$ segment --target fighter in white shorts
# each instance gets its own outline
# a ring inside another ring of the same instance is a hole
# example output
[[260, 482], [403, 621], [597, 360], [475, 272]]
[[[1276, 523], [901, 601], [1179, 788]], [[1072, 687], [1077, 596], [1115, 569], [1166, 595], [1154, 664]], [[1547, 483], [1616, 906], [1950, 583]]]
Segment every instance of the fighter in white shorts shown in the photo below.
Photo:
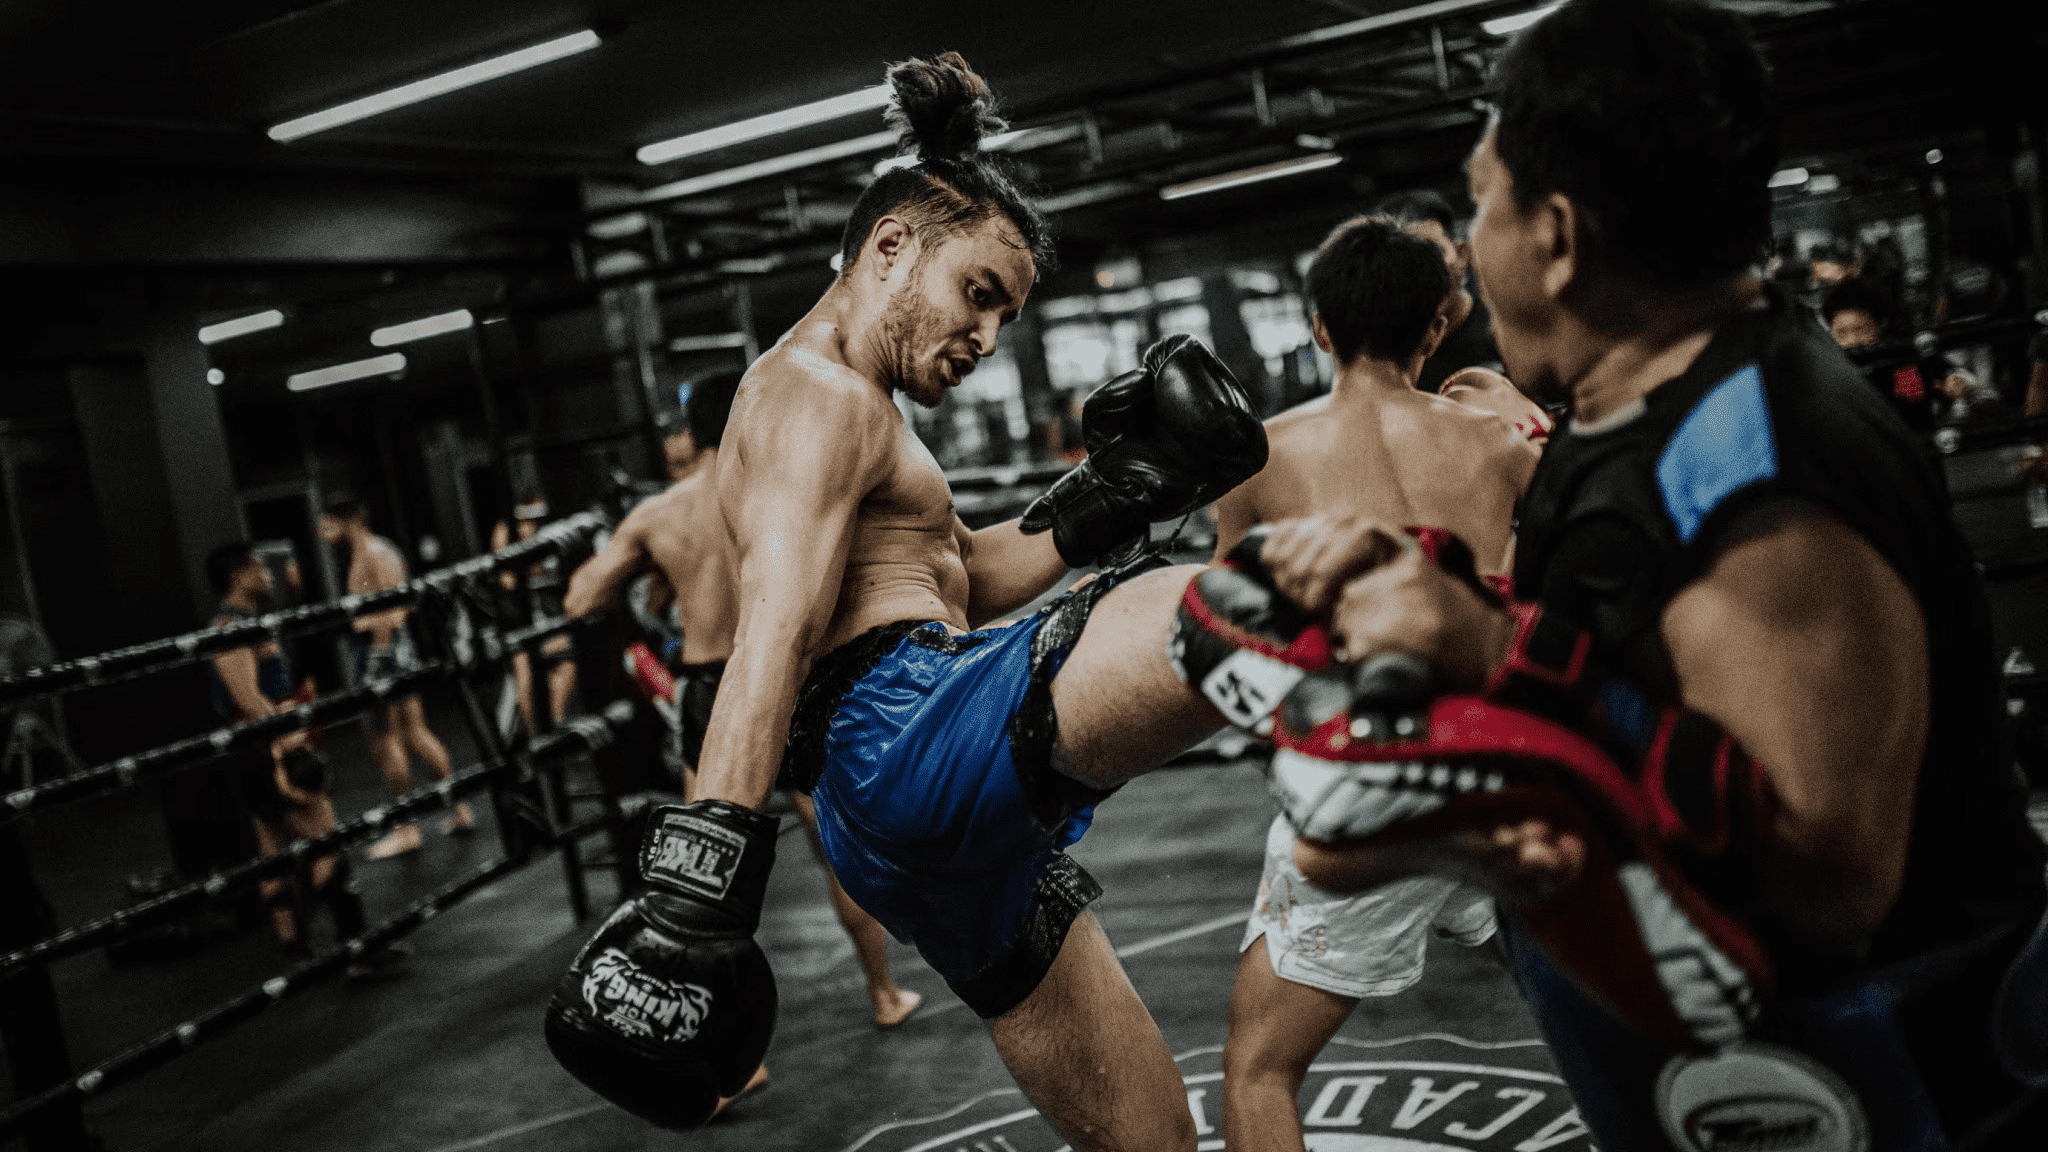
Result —
[[[1348, 513], [1455, 533], [1477, 552], [1481, 572], [1498, 573], [1507, 563], [1514, 503], [1534, 470], [1538, 452], [1506, 418], [1415, 390], [1416, 374], [1449, 325], [1443, 306], [1454, 287], [1437, 247], [1387, 217], [1361, 217], [1339, 226], [1321, 246], [1307, 274], [1318, 344], [1339, 363], [1333, 391], [1268, 420], [1269, 458], [1263, 471], [1216, 503], [1219, 562], [1253, 525], [1313, 514]], [[1269, 832], [1265, 866], [1234, 986], [1225, 1056], [1225, 1137], [1232, 1151], [1304, 1148], [1296, 1097], [1309, 1065], [1362, 998], [1398, 994], [1422, 976], [1428, 928], [1474, 947], [1494, 934], [1493, 901], [1479, 890], [1439, 876], [1412, 877], [1348, 896], [1309, 885], [1294, 864], [1295, 829], [1277, 816]]]

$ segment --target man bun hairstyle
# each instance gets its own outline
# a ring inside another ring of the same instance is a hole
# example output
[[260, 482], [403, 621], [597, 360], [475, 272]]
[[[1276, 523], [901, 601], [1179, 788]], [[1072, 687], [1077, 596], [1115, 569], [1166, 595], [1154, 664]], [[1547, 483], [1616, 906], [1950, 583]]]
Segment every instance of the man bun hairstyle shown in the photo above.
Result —
[[1318, 248], [1304, 277], [1308, 294], [1329, 335], [1335, 360], [1345, 365], [1361, 355], [1404, 364], [1421, 349], [1430, 328], [1453, 285], [1438, 246], [1407, 231], [1402, 222], [1390, 216], [1358, 216], [1337, 226]]
[[1778, 159], [1779, 115], [1768, 67], [1738, 15], [1697, 0], [1573, 0], [1521, 33], [1502, 58], [1498, 72], [1496, 150], [1512, 177], [1515, 197], [1525, 210], [1555, 191], [1571, 198], [1586, 233], [1629, 279], [1651, 286], [1691, 288], [1735, 275], [1766, 258], [1770, 239], [1770, 178]]
[[983, 152], [980, 142], [1006, 129], [992, 91], [957, 52], [892, 64], [885, 77], [894, 94], [883, 119], [897, 133], [899, 154], [915, 158], [913, 164], [884, 171], [858, 198], [842, 235], [841, 275], [852, 271], [877, 220], [891, 214], [904, 218], [921, 242], [930, 244], [1001, 215], [1015, 226], [1041, 275], [1053, 267], [1053, 242], [1049, 223], [1025, 197], [1006, 159]]

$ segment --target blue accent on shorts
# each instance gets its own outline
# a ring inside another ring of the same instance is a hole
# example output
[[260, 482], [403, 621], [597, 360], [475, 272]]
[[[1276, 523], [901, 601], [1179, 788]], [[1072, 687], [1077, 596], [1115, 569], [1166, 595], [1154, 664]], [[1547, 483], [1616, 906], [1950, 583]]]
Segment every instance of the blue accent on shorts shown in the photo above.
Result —
[[1776, 444], [1760, 372], [1756, 364], [1745, 365], [1709, 391], [1685, 418], [1657, 461], [1656, 474], [1662, 498], [1682, 541], [1689, 544], [1708, 515], [1729, 496], [1746, 485], [1778, 475]]
[[[1056, 930], [1060, 937], [1094, 889], [1062, 851], [1082, 836], [1092, 818], [1093, 805], [1082, 806], [1053, 828], [1040, 821], [1029, 807], [1012, 754], [1011, 726], [1032, 680], [1032, 643], [1048, 617], [1042, 612], [1018, 624], [953, 637], [935, 622], [910, 631], [840, 698], [825, 734], [824, 767], [813, 788], [821, 843], [844, 889], [900, 940], [913, 942], [928, 962], [983, 1016], [998, 1015], [1029, 994], [1058, 950], [1058, 940], [1028, 940], [1046, 919], [1045, 904], [1059, 905]], [[985, 990], [991, 972], [1020, 968], [993, 997]], [[1019, 950], [1045, 953], [1019, 964]]]

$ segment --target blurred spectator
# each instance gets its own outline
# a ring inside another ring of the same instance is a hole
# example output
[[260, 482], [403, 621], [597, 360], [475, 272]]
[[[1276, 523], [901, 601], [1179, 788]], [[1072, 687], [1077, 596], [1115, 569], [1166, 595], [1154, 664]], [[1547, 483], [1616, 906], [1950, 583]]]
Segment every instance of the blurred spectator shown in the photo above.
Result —
[[1810, 277], [1814, 285], [1826, 288], [1857, 278], [1862, 273], [1862, 263], [1856, 252], [1853, 242], [1836, 239], [1815, 246], [1808, 254]]
[[[373, 717], [367, 725], [372, 754], [394, 795], [402, 797], [412, 790], [411, 756], [419, 756], [436, 780], [449, 780], [453, 769], [446, 749], [428, 726], [421, 698], [415, 692], [387, 702], [381, 728]], [[393, 543], [370, 532], [362, 505], [349, 497], [336, 497], [322, 511], [315, 521], [323, 543], [347, 545], [345, 590], [352, 595], [364, 595], [399, 586], [406, 580], [406, 564]], [[405, 624], [411, 610], [401, 605], [354, 619], [352, 651], [358, 684], [392, 679], [424, 667]], [[408, 822], [399, 824], [369, 849], [367, 858], [377, 860], [417, 850], [421, 846], [418, 826]], [[474, 818], [467, 803], [457, 801], [442, 828], [446, 832], [467, 833], [474, 829]]]
[[1942, 377], [1935, 388], [1940, 398], [1937, 402], [1937, 422], [1943, 426], [1974, 428], [2010, 424], [2020, 415], [1988, 385], [1963, 369], [1952, 369]]
[[[507, 621], [525, 617], [525, 623], [537, 624], [560, 615], [563, 586], [560, 557], [552, 552], [529, 566], [523, 578], [509, 570], [499, 573], [503, 590], [513, 594], [513, 611], [506, 615]], [[571, 637], [559, 632], [541, 642], [539, 652], [546, 665], [550, 724], [559, 725], [566, 719], [569, 697], [575, 686], [577, 670]], [[537, 733], [533, 700], [533, 672], [528, 652], [523, 648], [512, 653], [511, 662], [517, 708], [529, 738]], [[532, 540], [547, 517], [547, 503], [538, 491], [528, 493], [514, 509], [517, 540]], [[491, 550], [500, 552], [512, 543], [513, 534], [501, 520], [492, 527]], [[670, 442], [691, 436], [686, 429], [667, 438]], [[525, 603], [519, 603], [519, 589], [523, 582], [527, 595]], [[693, 440], [690, 455], [693, 468], [697, 454]]]
[[[321, 838], [336, 827], [324, 760], [309, 745], [309, 734], [301, 730], [230, 754], [243, 803], [253, 819], [259, 852], [267, 858], [285, 851], [294, 840]], [[224, 721], [238, 724], [289, 711], [311, 694], [295, 694], [290, 663], [274, 639], [223, 651], [211, 657], [209, 684], [213, 707]], [[210, 626], [223, 628], [256, 620], [275, 589], [270, 571], [247, 543], [235, 542], [216, 547], [206, 560], [207, 575], [221, 599]], [[337, 853], [315, 858], [307, 869], [311, 895], [330, 910], [339, 939], [360, 936], [366, 925], [363, 905], [351, 882], [347, 859]], [[289, 880], [272, 876], [260, 882], [275, 934], [289, 953], [308, 954], [302, 901], [294, 900]], [[396, 952], [383, 951], [360, 959], [349, 971], [364, 976], [396, 959]]]
[[[1837, 345], [1847, 350], [1877, 344], [1893, 336], [1890, 304], [1881, 290], [1859, 279], [1852, 278], [1835, 283], [1823, 296], [1820, 313]], [[1900, 366], [1871, 368], [1867, 374], [1873, 386], [1890, 399], [1903, 420], [1917, 432], [1931, 431], [1935, 422], [1930, 380], [1939, 381], [1950, 371], [1945, 361], [1925, 360]]]
[[1451, 204], [1442, 195], [1424, 188], [1393, 193], [1374, 203], [1370, 214], [1389, 217], [1401, 223], [1410, 232], [1440, 247], [1454, 288], [1442, 307], [1450, 326], [1434, 353], [1425, 361], [1415, 384], [1418, 390], [1435, 394], [1450, 375], [1468, 367], [1480, 367], [1499, 372], [1502, 363], [1492, 338], [1490, 313], [1469, 286], [1470, 249]]

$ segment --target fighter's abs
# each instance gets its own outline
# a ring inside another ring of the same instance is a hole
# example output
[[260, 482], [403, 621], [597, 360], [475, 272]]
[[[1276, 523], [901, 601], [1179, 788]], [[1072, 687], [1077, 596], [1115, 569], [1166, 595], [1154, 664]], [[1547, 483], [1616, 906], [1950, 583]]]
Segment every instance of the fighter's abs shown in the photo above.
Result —
[[906, 427], [899, 443], [898, 459], [887, 481], [862, 501], [857, 513], [833, 623], [822, 651], [881, 624], [907, 619], [944, 620], [965, 628], [967, 593], [966, 573], [955, 531], [955, 516], [949, 487], [934, 457]]

